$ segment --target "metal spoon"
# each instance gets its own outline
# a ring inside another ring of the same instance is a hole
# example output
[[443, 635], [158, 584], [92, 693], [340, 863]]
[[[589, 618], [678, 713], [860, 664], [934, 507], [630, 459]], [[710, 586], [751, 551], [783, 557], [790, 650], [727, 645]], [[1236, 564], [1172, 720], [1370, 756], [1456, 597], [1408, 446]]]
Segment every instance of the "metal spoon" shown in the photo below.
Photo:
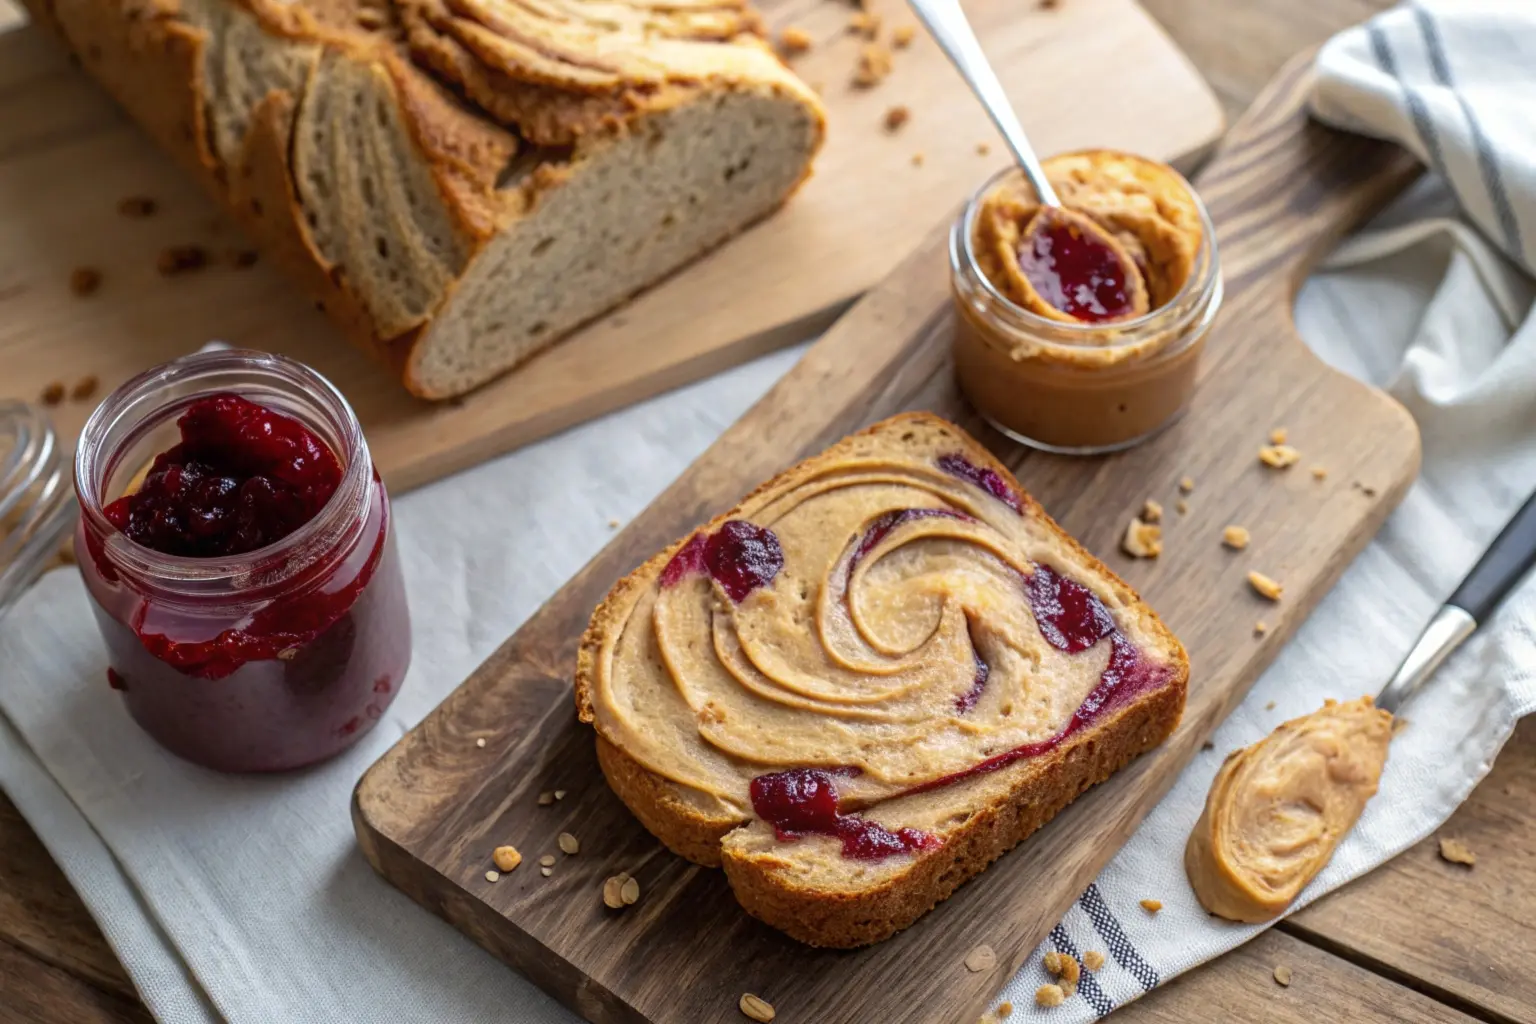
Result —
[[979, 44], [958, 0], [908, 0], [910, 6], [980, 100], [1043, 205], [1060, 208], [1062, 204], [1050, 183], [1002, 87]]

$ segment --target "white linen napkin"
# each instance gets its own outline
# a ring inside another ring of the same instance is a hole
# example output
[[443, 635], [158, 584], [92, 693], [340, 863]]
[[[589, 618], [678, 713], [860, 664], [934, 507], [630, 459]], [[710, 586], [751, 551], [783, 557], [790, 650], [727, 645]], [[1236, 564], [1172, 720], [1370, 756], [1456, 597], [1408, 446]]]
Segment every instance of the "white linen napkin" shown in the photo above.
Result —
[[[413, 601], [414, 668], [383, 722], [351, 752], [315, 769], [267, 778], [225, 777], [188, 766], [160, 750], [134, 727], [105, 683], [105, 657], [74, 570], [50, 573], [0, 627], [0, 783], [63, 866], [159, 1020], [178, 1023], [489, 1021], [570, 1024], [576, 1017], [373, 875], [354, 847], [348, 815], [349, 790], [364, 768], [437, 702], [611, 536], [608, 520], [630, 518], [793, 362], [784, 352], [588, 425], [400, 498], [396, 507], [402, 556]], [[1417, 417], [1425, 442], [1422, 480], [1233, 716], [1041, 949], [1103, 950], [1111, 958], [1052, 1019], [1085, 1021], [1250, 938], [1259, 929], [1213, 922], [1199, 909], [1182, 875], [1182, 847], [1222, 755], [1331, 697], [1351, 697], [1380, 688], [1417, 631], [1536, 482], [1536, 339], [1531, 285], [1470, 228], [1446, 217], [1447, 197], [1432, 186], [1410, 196], [1374, 231], [1351, 242], [1304, 291], [1297, 312], [1305, 334], [1335, 366], [1389, 388]], [[1411, 725], [1395, 740], [1381, 792], [1303, 901], [1353, 878], [1434, 831], [1484, 774], [1518, 718], [1536, 706], [1536, 584], [1529, 583], [1404, 712]], [[1044, 978], [1037, 955], [1003, 996], [1023, 1005]], [[1324, 82], [1338, 83], [1329, 61], [1349, 55], [1349, 33], [1324, 53]], [[1156, 917], [1137, 906], [1142, 897], [1164, 902]], [[1509, 201], [1523, 210], [1534, 200], [1529, 189]]]

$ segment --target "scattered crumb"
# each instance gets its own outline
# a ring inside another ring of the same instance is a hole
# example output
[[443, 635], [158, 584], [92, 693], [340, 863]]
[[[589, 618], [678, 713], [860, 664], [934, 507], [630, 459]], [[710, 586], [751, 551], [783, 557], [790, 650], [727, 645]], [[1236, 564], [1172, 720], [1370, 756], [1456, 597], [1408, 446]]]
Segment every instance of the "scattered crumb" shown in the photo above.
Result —
[[887, 132], [896, 132], [909, 121], [911, 116], [909, 107], [899, 105], [889, 108], [886, 112], [884, 118], [884, 126]]
[[66, 393], [65, 385], [61, 382], [56, 381], [47, 385], [41, 393], [40, 398], [43, 404], [50, 407], [59, 405], [64, 400]]
[[1053, 976], [1059, 976], [1062, 972], [1062, 965], [1064, 960], [1068, 958], [1063, 954], [1055, 950], [1044, 953], [1042, 964], [1046, 972]]
[[553, 872], [553, 867], [549, 866], [541, 866], [540, 871], [541, 876], [547, 878], [552, 876]]
[[742, 1013], [749, 1018], [762, 1024], [773, 1021], [776, 1014], [774, 1007], [766, 1001], [759, 997], [747, 992], [740, 997], [739, 1006]]
[[557, 801], [563, 800], [567, 794], [567, 790], [562, 789], [558, 789], [553, 792], [554, 799]]
[[485, 748], [487, 744], [487, 740], [483, 737], [480, 737], [475, 740], [475, 746], [478, 748]]
[[364, 7], [356, 12], [355, 20], [358, 26], [365, 29], [377, 29], [384, 25], [386, 20], [382, 12], [376, 8]]
[[620, 525], [620, 521], [616, 518], [610, 518], [608, 521], [608, 527], [611, 529], [617, 529]]
[[253, 266], [258, 262], [259, 254], [256, 249], [231, 249], [226, 252], [226, 259], [229, 264], [236, 269], [247, 269]]
[[1242, 550], [1247, 547], [1251, 539], [1249, 531], [1240, 525], [1228, 525], [1223, 529], [1222, 542], [1226, 547], [1235, 550]]
[[1106, 963], [1106, 957], [1102, 952], [1095, 950], [1087, 950], [1083, 956], [1083, 965], [1089, 972], [1096, 972]]
[[1134, 558], [1157, 558], [1162, 551], [1161, 528], [1138, 517], [1131, 520], [1128, 525], [1121, 545], [1124, 552]]
[[1282, 469], [1287, 468], [1299, 461], [1301, 453], [1292, 446], [1282, 444], [1266, 446], [1260, 449], [1258, 457], [1260, 461], [1271, 468]]
[[489, 882], [494, 883], [498, 881], [500, 876], [497, 870], [487, 870], [484, 877]]
[[798, 54], [806, 52], [812, 48], [814, 40], [808, 31], [798, 26], [792, 25], [784, 28], [779, 39], [781, 50], [787, 54]]
[[82, 266], [74, 269], [70, 274], [69, 286], [72, 293], [79, 297], [84, 297], [94, 294], [100, 287], [102, 280], [102, 273], [94, 267]]
[[877, 42], [868, 42], [861, 49], [853, 80], [855, 86], [861, 88], [870, 88], [877, 85], [890, 74], [893, 68], [892, 54], [888, 48]]
[[1447, 837], [1439, 837], [1439, 855], [1445, 861], [1470, 867], [1474, 866], [1477, 858], [1475, 852], [1465, 843], [1459, 839]]
[[1195, 487], [1195, 482], [1191, 476], [1184, 476], [1179, 482], [1179, 488], [1182, 493], [1187, 494], [1192, 493]]
[[140, 219], [155, 215], [159, 205], [153, 198], [145, 196], [130, 196], [120, 200], [117, 206], [118, 213], [125, 217]]
[[626, 906], [632, 905], [639, 901], [640, 893], [640, 888], [638, 880], [632, 877], [624, 882], [621, 888], [621, 895], [623, 902]]
[[1312, 476], [1315, 480], [1320, 481], [1325, 480], [1328, 475], [1328, 470], [1322, 466], [1313, 466], [1310, 470]]
[[912, 155], [911, 162], [914, 167], [923, 167], [925, 160], [925, 155], [921, 150]]
[[1006, 1019], [1012, 1015], [1013, 1009], [1012, 1003], [1008, 1001], [1004, 1001], [997, 1007], [996, 1012], [999, 1019]]
[[877, 37], [882, 20], [879, 14], [860, 10], [849, 17], [847, 25], [847, 30], [852, 33], [860, 35], [867, 39], [873, 40]]
[[1064, 989], [1068, 986], [1075, 990], [1081, 975], [1079, 962], [1073, 957], [1069, 955], [1062, 960], [1060, 976], [1064, 985]]
[[202, 269], [208, 264], [208, 256], [206, 250], [197, 245], [175, 245], [163, 249], [157, 259], [157, 269], [163, 276], [172, 276]]
[[1281, 584], [1262, 573], [1255, 571], [1250, 571], [1247, 575], [1247, 581], [1254, 590], [1262, 596], [1272, 601], [1280, 600], [1283, 589]]
[[1161, 521], [1163, 514], [1163, 506], [1154, 499], [1147, 498], [1140, 516], [1146, 523], [1157, 523]]
[[1288, 440], [1288, 432], [1286, 428], [1282, 427], [1272, 429], [1268, 436], [1269, 443], [1276, 446], [1285, 445]]
[[87, 400], [94, 396], [99, 386], [99, 378], [93, 374], [80, 378], [71, 389], [69, 395], [70, 399], [74, 401], [82, 401]]
[[552, 791], [545, 791], [540, 793], [537, 799], [538, 806], [551, 806], [555, 801], [555, 797]]
[[990, 155], [990, 147], [988, 143], [984, 142], [980, 142], [975, 147], [977, 155], [984, 157]]
[[1272, 711], [1276, 706], [1276, 701], [1268, 701], [1265, 707], [1265, 711]]
[[1148, 912], [1154, 914], [1160, 911], [1164, 907], [1160, 900], [1147, 898], [1139, 901], [1141, 907]]
[[575, 836], [568, 832], [563, 832], [558, 835], [557, 843], [561, 851], [568, 855], [575, 855], [579, 853], [580, 847], [579, 841]]
[[556, 862], [555, 855], [549, 854], [541, 856], [539, 863], [541, 867], [551, 868]]
[[523, 859], [521, 853], [514, 847], [510, 845], [504, 845], [496, 848], [493, 852], [493, 861], [497, 869], [503, 872], [510, 872], [520, 865]]
[[973, 973], [988, 971], [995, 967], [997, 960], [995, 952], [989, 945], [983, 944], [977, 946], [968, 953], [964, 961], [966, 969]]
[[1201, 745], [1200, 749], [1202, 752], [1207, 751], [1214, 750], [1215, 746], [1214, 742], [1210, 740], [1206, 740]]
[[1269, 627], [1264, 620], [1259, 620], [1254, 623], [1253, 631], [1256, 636], [1262, 636], [1267, 633]]
[[1175, 507], [1177, 512], [1182, 515], [1189, 513], [1189, 504], [1183, 499], [1179, 499], [1176, 503]]
[[602, 889], [602, 897], [604, 905], [611, 909], [619, 910], [626, 906], [623, 896], [623, 890], [626, 883], [633, 879], [626, 873], [620, 873], [605, 880]]
[[1283, 987], [1288, 987], [1292, 979], [1292, 971], [1290, 967], [1283, 965], [1278, 965], [1273, 970], [1273, 976], [1276, 983]]
[[1046, 984], [1039, 987], [1035, 994], [1036, 1004], [1041, 1007], [1050, 1008], [1062, 1005], [1065, 999], [1065, 994], [1062, 988], [1055, 984]]
[[1391, 729], [1391, 735], [1395, 736], [1405, 729], [1409, 725], [1409, 720], [1401, 716], [1395, 715], [1392, 722]]

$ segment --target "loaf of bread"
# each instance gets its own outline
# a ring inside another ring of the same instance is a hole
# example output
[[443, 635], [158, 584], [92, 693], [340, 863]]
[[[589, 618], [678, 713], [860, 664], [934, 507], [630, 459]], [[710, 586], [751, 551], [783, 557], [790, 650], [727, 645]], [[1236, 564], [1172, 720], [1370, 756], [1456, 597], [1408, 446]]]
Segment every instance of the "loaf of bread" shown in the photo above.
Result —
[[738, 901], [754, 916], [810, 945], [846, 948], [876, 942], [909, 925], [1095, 784], [1168, 736], [1182, 713], [1189, 667], [1183, 647], [1133, 591], [1057, 526], [988, 451], [955, 426], [928, 414], [908, 414], [886, 420], [789, 469], [619, 582], [594, 614], [580, 647], [575, 692], [579, 716], [596, 727], [599, 762], [611, 787], [647, 828], [675, 853], [702, 865], [723, 866]]
[[432, 399], [458, 395], [483, 383], [773, 211], [805, 178], [826, 129], [821, 104], [763, 42], [757, 16], [739, 0], [24, 0], [36, 20], [56, 31], [87, 69], [259, 239], [356, 341], [388, 360], [414, 394]]

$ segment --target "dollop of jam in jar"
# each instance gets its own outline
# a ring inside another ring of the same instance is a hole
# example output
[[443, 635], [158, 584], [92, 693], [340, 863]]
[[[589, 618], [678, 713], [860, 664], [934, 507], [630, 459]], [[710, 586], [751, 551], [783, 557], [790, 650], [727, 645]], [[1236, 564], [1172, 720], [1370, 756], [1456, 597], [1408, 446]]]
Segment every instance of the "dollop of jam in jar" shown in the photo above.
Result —
[[[284, 388], [285, 406], [303, 410], [343, 446], [338, 448], [303, 420], [238, 394], [218, 391], [161, 407], [161, 423], [177, 408], [178, 440], [149, 459], [145, 430], [121, 429], [119, 420], [136, 413], [151, 427], [157, 412], [139, 412], [163, 381], [152, 372], [123, 385], [88, 422], [77, 458], [76, 483], [83, 511], [77, 534], [80, 566], [109, 655], [109, 679], [136, 721], [163, 746], [193, 762], [226, 771], [277, 771], [323, 760], [356, 742], [392, 703], [410, 661], [409, 619], [387, 497], [350, 408], [313, 371], [278, 356], [229, 352], [202, 354], [168, 365], [195, 378], [201, 362], [226, 375], [231, 367], [267, 373]], [[99, 500], [112, 477], [148, 461], [147, 469], [110, 503]]]

